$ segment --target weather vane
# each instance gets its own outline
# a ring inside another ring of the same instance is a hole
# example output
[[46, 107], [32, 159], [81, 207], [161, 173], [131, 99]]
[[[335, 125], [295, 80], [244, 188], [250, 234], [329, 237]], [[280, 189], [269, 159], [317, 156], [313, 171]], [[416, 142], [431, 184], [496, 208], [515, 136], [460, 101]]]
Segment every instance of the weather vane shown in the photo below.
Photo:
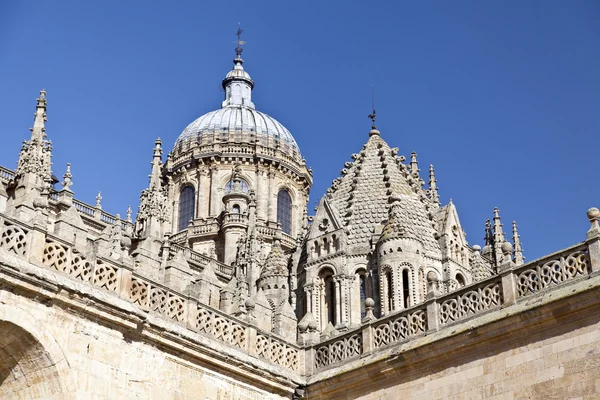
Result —
[[238, 24], [238, 29], [236, 33], [237, 39], [237, 41], [233, 42], [237, 44], [237, 46], [235, 50], [238, 58], [241, 58], [241, 54], [243, 50], [242, 45], [246, 44], [246, 42], [242, 40], [241, 39], [241, 35], [243, 32], [243, 28], [242, 30], [240, 24]]
[[373, 124], [373, 129], [377, 128], [376, 127], [376, 112], [374, 102], [374, 87], [372, 87], [372, 109], [373, 109], [372, 113], [368, 115], [368, 119], [369, 118], [372, 120]]

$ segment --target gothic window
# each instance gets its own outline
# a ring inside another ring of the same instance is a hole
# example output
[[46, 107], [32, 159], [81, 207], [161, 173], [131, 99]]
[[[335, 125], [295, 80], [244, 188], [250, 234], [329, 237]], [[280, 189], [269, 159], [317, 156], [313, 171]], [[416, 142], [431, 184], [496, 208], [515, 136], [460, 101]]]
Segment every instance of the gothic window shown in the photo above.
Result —
[[409, 274], [409, 270], [407, 269], [403, 269], [402, 274], [403, 296], [403, 308], [405, 308], [409, 307], [410, 299], [410, 293]]
[[[244, 193], [248, 193], [249, 189], [249, 186], [247, 182], [239, 178], [239, 182], [240, 186], [238, 190], [242, 191]], [[229, 193], [230, 192], [235, 188], [233, 179], [231, 180], [226, 183], [225, 188], [225, 193]]]
[[183, 188], [180, 194], [179, 201], [179, 212], [178, 227], [178, 231], [185, 229], [188, 225], [190, 220], [194, 218], [195, 199], [195, 189], [191, 186], [187, 186]]
[[277, 220], [281, 225], [282, 230], [287, 234], [291, 234], [292, 226], [292, 202], [291, 197], [289, 193], [286, 189], [279, 190], [277, 201]]

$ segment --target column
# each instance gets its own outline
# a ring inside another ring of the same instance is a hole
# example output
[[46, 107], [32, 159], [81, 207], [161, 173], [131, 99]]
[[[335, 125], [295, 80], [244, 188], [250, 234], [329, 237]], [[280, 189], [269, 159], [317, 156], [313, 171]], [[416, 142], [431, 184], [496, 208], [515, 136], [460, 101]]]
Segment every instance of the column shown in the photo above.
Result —
[[218, 165], [214, 164], [210, 166], [210, 181], [211, 179], [210, 186], [210, 216], [216, 216], [218, 213], [218, 206], [217, 202], [218, 202], [217, 196], [218, 182], [218, 170], [219, 172]]
[[275, 183], [274, 182], [275, 174], [275, 170], [270, 168], [267, 174], [268, 178], [268, 211], [267, 220], [275, 222], [277, 221], [276, 208], [276, 200], [274, 190]]
[[200, 165], [197, 170], [198, 184], [196, 200], [197, 201], [196, 208], [196, 218], [205, 218], [208, 216], [209, 208], [209, 199], [206, 195], [207, 190], [207, 186], [209, 183], [209, 178], [210, 170], [206, 166]]
[[341, 310], [342, 297], [342, 293], [341, 276], [335, 276], [334, 279], [335, 301], [336, 299], [335, 306], [335, 321], [334, 326], [339, 326], [342, 320], [341, 317], [342, 308]]

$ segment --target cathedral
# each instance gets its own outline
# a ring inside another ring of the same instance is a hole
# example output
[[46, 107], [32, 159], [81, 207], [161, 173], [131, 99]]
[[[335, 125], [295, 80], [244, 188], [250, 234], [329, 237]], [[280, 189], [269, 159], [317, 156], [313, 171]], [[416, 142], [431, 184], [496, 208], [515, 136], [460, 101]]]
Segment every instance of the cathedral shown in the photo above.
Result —
[[600, 301], [600, 210], [588, 209], [590, 229], [570, 247], [526, 264], [516, 222], [505, 231], [498, 208], [486, 222], [484, 247], [468, 244], [455, 204], [440, 202], [433, 164], [421, 170], [416, 153], [401, 155], [377, 128], [375, 110], [362, 147], [352, 154], [313, 211], [308, 209], [313, 174], [291, 132], [271, 116], [259, 111], [252, 98], [255, 83], [245, 68], [239, 43], [232, 68], [221, 81], [225, 96], [219, 108], [192, 121], [173, 143], [148, 144], [148, 158], [152, 160], [148, 187], [142, 191], [135, 219], [130, 208], [124, 218], [102, 208], [100, 195], [94, 205], [75, 199], [70, 164], [60, 171], [52, 165], [51, 129], [46, 133], [48, 99], [43, 89], [38, 96], [30, 139], [23, 143], [15, 170], [11, 160], [2, 160], [0, 190], [0, 397], [10, 399], [114, 399], [143, 398], [170, 399], [268, 399], [533, 398], [600, 397], [600, 318], [596, 311]]

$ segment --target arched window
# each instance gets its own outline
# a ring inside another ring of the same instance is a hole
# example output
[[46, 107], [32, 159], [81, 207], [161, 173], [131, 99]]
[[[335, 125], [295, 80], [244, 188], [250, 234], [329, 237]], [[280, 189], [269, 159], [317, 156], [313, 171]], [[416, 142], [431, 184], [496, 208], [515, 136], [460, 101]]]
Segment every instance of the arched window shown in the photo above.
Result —
[[195, 200], [195, 189], [191, 186], [187, 186], [183, 188], [180, 194], [179, 203], [179, 208], [178, 231], [186, 229], [188, 225], [190, 220], [194, 218]]
[[325, 303], [327, 320], [322, 328], [325, 328], [330, 321], [334, 326], [336, 325], [335, 314], [335, 306], [336, 302], [334, 278], [330, 275], [326, 277], [324, 282], [325, 286]]
[[279, 190], [277, 201], [277, 222], [281, 224], [282, 231], [290, 235], [292, 228], [292, 204], [291, 197], [289, 193], [286, 189]]
[[386, 310], [389, 314], [393, 309], [393, 290], [392, 273], [389, 269], [385, 274], [386, 281], [387, 297], [387, 310]]
[[232, 207], [232, 213], [236, 214], [240, 214], [241, 212], [241, 210], [240, 205], [236, 204], [235, 203]]
[[458, 273], [456, 275], [456, 280], [459, 286], [465, 286], [465, 279], [462, 274]]
[[240, 191], [244, 193], [248, 193], [249, 191], [249, 186], [247, 182], [242, 179], [239, 179], [239, 188], [236, 188], [234, 180], [231, 180], [226, 183], [225, 188], [225, 193], [228, 193], [235, 189], [236, 191]]
[[360, 304], [361, 320], [366, 316], [365, 301], [367, 297], [366, 290], [367, 283], [366, 280], [366, 276], [365, 272], [361, 271], [360, 273], [359, 271], [359, 290]]
[[405, 268], [402, 272], [403, 295], [403, 308], [407, 308], [409, 305], [410, 299], [410, 295], [409, 274], [409, 270]]

